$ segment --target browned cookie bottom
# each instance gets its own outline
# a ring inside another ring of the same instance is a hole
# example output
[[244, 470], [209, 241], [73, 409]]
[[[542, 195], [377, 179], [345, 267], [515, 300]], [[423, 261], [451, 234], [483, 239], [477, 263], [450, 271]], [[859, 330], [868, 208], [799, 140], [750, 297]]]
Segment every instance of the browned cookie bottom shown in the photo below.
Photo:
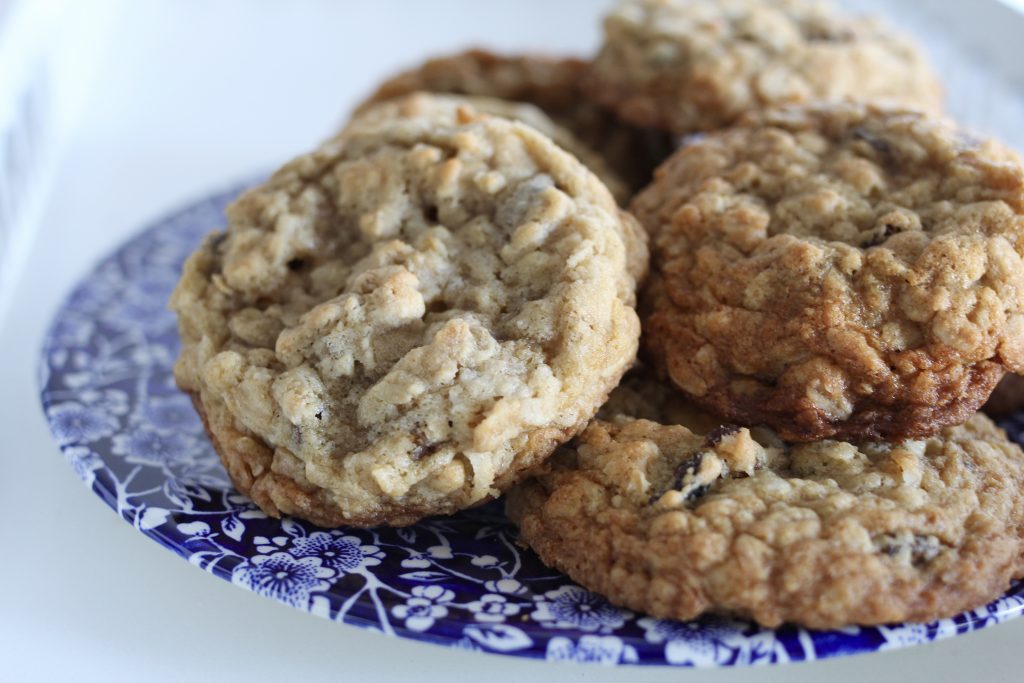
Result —
[[[303, 484], [292, 474], [273, 472], [273, 450], [257, 439], [240, 432], [227, 422], [219, 422], [214, 429], [210, 416], [196, 393], [190, 393], [193, 405], [202, 420], [205, 431], [236, 489], [253, 500], [264, 513], [277, 519], [290, 514], [325, 528], [345, 526], [371, 527], [384, 525], [398, 527], [411, 525], [429, 515], [454, 514], [460, 510], [455, 505], [443, 510], [421, 507], [382, 506], [376, 515], [345, 515], [323, 489]], [[539, 440], [547, 440], [547, 445], [538, 444], [528, 457], [522, 458], [496, 481], [497, 488], [505, 489], [540, 465], [558, 445], [572, 438], [584, 425], [580, 425], [573, 430], [534, 436]], [[490, 497], [471, 506], [476, 507], [494, 499]]]

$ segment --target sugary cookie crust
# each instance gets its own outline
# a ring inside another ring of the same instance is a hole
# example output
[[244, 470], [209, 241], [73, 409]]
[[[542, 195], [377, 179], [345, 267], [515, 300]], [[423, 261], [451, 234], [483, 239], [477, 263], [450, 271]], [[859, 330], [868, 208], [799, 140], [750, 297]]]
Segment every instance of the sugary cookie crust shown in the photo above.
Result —
[[661, 618], [692, 619], [706, 612], [740, 615], [772, 628], [787, 622], [825, 629], [849, 625], [932, 620], [973, 608], [999, 596], [1024, 570], [1024, 453], [981, 415], [929, 439], [891, 444], [827, 442], [787, 445], [769, 431], [725, 426], [703, 435], [681, 426], [634, 419], [592, 423], [570, 448], [562, 448], [546, 465], [548, 472], [513, 489], [507, 500], [507, 513], [520, 526], [520, 538], [547, 563], [617, 604]]
[[405, 116], [357, 120], [334, 140], [286, 165], [264, 184], [244, 194], [228, 210], [228, 234], [211, 236], [189, 260], [172, 300], [184, 343], [175, 374], [181, 388], [192, 393], [234, 482], [270, 514], [293, 513], [325, 526], [411, 523], [426, 515], [449, 513], [480, 502], [504, 490], [586, 424], [634, 358], [640, 328], [633, 307], [635, 281], [626, 264], [631, 232], [609, 193], [582, 165], [532, 128], [478, 112], [469, 105], [442, 104], [423, 96], [411, 98]]
[[680, 134], [721, 128], [751, 109], [827, 99], [885, 100], [932, 110], [940, 109], [941, 91], [936, 78], [915, 45], [874, 19], [844, 15], [832, 4], [816, 0], [624, 0], [604, 19], [605, 40], [586, 81], [588, 92], [599, 102], [616, 109], [622, 117], [639, 125], [662, 128]]
[[1024, 371], [1024, 171], [1015, 156], [991, 143], [975, 140], [946, 122], [915, 112], [848, 103], [747, 114], [734, 129], [708, 135], [676, 153], [659, 171], [657, 179], [631, 206], [652, 235], [652, 272], [645, 300], [645, 340], [654, 364], [700, 405], [735, 423], [770, 425], [787, 439], [805, 441], [824, 438], [898, 438], [926, 436], [944, 426], [965, 421], [982, 405], [1005, 370]]
[[[524, 55], [498, 55], [478, 48], [432, 59], [386, 80], [357, 110], [357, 114], [372, 104], [419, 91], [491, 97], [509, 101], [529, 103], [541, 109], [561, 127], [570, 132], [586, 148], [594, 151], [602, 158], [604, 167], [611, 169], [634, 192], [649, 183], [654, 168], [669, 155], [674, 147], [671, 137], [657, 131], [634, 126], [622, 121], [608, 110], [596, 105], [582, 93], [581, 86], [587, 73], [588, 63], [579, 59]], [[578, 147], [570, 150], [590, 167], [591, 163], [577, 152]]]

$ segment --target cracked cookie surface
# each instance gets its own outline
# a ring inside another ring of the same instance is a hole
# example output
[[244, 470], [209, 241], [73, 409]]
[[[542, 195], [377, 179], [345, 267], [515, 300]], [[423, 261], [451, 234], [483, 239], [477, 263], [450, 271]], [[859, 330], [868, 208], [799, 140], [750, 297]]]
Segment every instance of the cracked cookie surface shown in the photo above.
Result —
[[411, 99], [402, 116], [356, 120], [336, 138], [288, 164], [228, 208], [228, 232], [210, 236], [188, 262], [172, 299], [184, 345], [175, 369], [177, 383], [192, 395], [233, 481], [271, 515], [294, 514], [325, 526], [411, 523], [424, 516], [454, 512], [497, 495], [588, 422], [634, 357], [640, 328], [633, 308], [635, 279], [626, 258], [644, 245], [627, 244], [638, 236], [603, 185], [575, 159], [532, 128], [477, 111], [468, 103], [452, 107], [421, 96]]
[[[589, 66], [584, 60], [533, 55], [501, 55], [474, 48], [464, 52], [438, 57], [394, 76], [381, 85], [356, 111], [361, 113], [368, 105], [418, 91], [481, 96], [531, 104], [539, 108], [561, 127], [569, 132], [586, 149], [599, 156], [602, 166], [609, 169], [628, 186], [622, 190], [635, 191], [649, 183], [654, 168], [670, 154], [674, 147], [672, 137], [658, 131], [628, 124], [606, 109], [596, 105], [582, 93], [581, 86]], [[578, 153], [579, 145], [570, 150], [589, 166], [588, 159]], [[621, 198], [623, 192], [612, 192]]]
[[941, 90], [928, 64], [913, 44], [874, 19], [844, 15], [832, 4], [815, 0], [624, 0], [604, 19], [605, 40], [587, 79], [587, 91], [599, 102], [616, 109], [622, 117], [639, 125], [663, 128], [681, 135], [726, 126], [747, 110], [818, 100], [882, 100], [933, 110], [940, 108]]
[[[816, 628], [938, 619], [978, 606], [999, 596], [1024, 569], [1024, 453], [982, 414], [928, 439], [895, 443], [825, 441], [803, 444], [785, 443], [769, 430], [722, 426], [706, 432], [706, 425], [660, 423], [619, 413], [612, 421], [595, 421], [569, 446], [561, 448], [545, 465], [546, 472], [515, 487], [507, 497], [507, 513], [520, 528], [520, 540], [535, 550], [544, 562], [620, 605], [661, 618], [691, 619], [707, 612], [743, 616], [770, 628], [788, 622]], [[649, 399], [648, 406], [662, 405], [660, 393]], [[609, 402], [625, 405], [615, 391]]]
[[[597, 153], [581, 141], [568, 129], [556, 123], [538, 107], [528, 103], [474, 95], [453, 95], [430, 93], [430, 97], [416, 98], [403, 97], [370, 102], [359, 108], [355, 118], [365, 119], [408, 116], [409, 102], [419, 100], [416, 105], [422, 112], [424, 103], [440, 108], [450, 108], [454, 106], [467, 105], [482, 113], [520, 122], [532, 127], [549, 138], [564, 150], [574, 155], [601, 180], [620, 204], [627, 201], [634, 194], [614, 169]], [[410, 95], [419, 92], [426, 94], [430, 91], [413, 91]]]
[[1024, 371], [1024, 172], [1016, 156], [992, 143], [974, 139], [944, 121], [917, 112], [838, 103], [747, 114], [733, 129], [709, 134], [679, 151], [659, 169], [656, 181], [633, 200], [632, 209], [652, 235], [652, 273], [644, 302], [645, 345], [655, 366], [701, 406], [735, 423], [770, 426], [789, 440], [919, 437], [967, 420], [981, 406], [1005, 371]]

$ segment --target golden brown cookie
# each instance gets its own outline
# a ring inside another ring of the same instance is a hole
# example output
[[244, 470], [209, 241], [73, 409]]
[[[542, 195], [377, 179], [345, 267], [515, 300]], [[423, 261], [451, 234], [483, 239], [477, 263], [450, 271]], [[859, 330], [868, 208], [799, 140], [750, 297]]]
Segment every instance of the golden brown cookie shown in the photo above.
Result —
[[660, 168], [655, 182], [635, 199], [631, 207], [652, 235], [652, 272], [644, 306], [646, 346], [656, 367], [701, 406], [735, 423], [768, 425], [790, 440], [922, 437], [967, 420], [983, 404], [1005, 371], [1024, 372], [1024, 172], [1017, 157], [992, 143], [976, 140], [947, 122], [917, 112], [854, 104], [823, 104], [746, 115], [735, 128], [707, 135], [681, 150]]
[[172, 300], [184, 345], [175, 371], [180, 387], [192, 393], [233, 481], [271, 515], [294, 514], [322, 525], [409, 524], [426, 515], [450, 513], [497, 495], [579, 430], [596, 411], [634, 359], [640, 326], [633, 310], [635, 280], [626, 258], [643, 245], [626, 244], [638, 235], [599, 180], [570, 155], [530, 127], [459, 105], [412, 97], [402, 115], [358, 120], [332, 141], [284, 166], [266, 183], [244, 194], [229, 208], [227, 233], [211, 236], [189, 260]]
[[520, 528], [520, 541], [534, 549], [544, 562], [618, 605], [662, 618], [691, 619], [708, 612], [742, 616], [772, 628], [788, 622], [816, 629], [906, 621], [930, 621], [981, 605], [1005, 592], [1011, 579], [1024, 575], [1024, 453], [982, 414], [927, 439], [894, 443], [825, 441], [802, 444], [785, 443], [769, 430], [723, 426], [706, 434], [678, 424], [660, 423], [619, 414], [612, 422], [594, 421], [571, 446], [562, 448], [544, 465], [547, 472], [512, 489], [507, 500], [507, 513]]
[[421, 110], [423, 102], [431, 102], [435, 106], [446, 108], [468, 104], [481, 113], [501, 117], [531, 126], [549, 138], [564, 150], [574, 155], [601, 180], [620, 204], [627, 202], [633, 194], [632, 190], [604, 158], [582, 142], [569, 130], [557, 124], [536, 106], [526, 103], [481, 96], [453, 95], [415, 91], [432, 96], [428, 98], [413, 98], [405, 97], [368, 103], [360, 108], [354, 118], [374, 119], [405, 116], [410, 102], [416, 102]]
[[674, 147], [673, 139], [664, 133], [624, 123], [608, 110], [596, 105], [581, 93], [581, 84], [587, 72], [588, 64], [580, 59], [528, 55], [505, 56], [478, 49], [435, 58], [389, 79], [357, 109], [357, 114], [369, 105], [416, 91], [425, 91], [489, 97], [531, 104], [539, 108], [588, 148], [595, 151], [633, 192], [649, 182], [654, 168], [669, 155]]
[[748, 110], [823, 99], [884, 100], [938, 111], [942, 93], [935, 76], [914, 44], [875, 19], [847, 15], [830, 3], [819, 0], [622, 0], [604, 21], [605, 39], [588, 77], [586, 89], [599, 102], [616, 110], [623, 118], [638, 125], [665, 129], [680, 135], [724, 127]]
[[[583, 145], [569, 132], [556, 124], [535, 106], [523, 103], [480, 96], [433, 94], [419, 91], [413, 94], [365, 104], [353, 118], [350, 126], [361, 122], [373, 124], [387, 118], [434, 117], [452, 117], [460, 107], [468, 106], [477, 112], [526, 124], [549, 138], [563, 149], [573, 154], [599, 178], [618, 200], [627, 190], [600, 157]], [[620, 220], [617, 226], [621, 231], [627, 254], [627, 268], [637, 286], [646, 279], [649, 262], [647, 233], [633, 216], [620, 210]]]

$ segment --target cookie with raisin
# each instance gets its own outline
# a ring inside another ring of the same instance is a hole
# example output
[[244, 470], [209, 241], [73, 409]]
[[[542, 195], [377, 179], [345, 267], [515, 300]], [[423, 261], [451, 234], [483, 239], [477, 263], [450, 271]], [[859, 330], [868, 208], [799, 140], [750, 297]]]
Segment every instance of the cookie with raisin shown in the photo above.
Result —
[[950, 122], [917, 111], [870, 105], [829, 103], [746, 114], [735, 127], [693, 140], [660, 168], [655, 182], [635, 198], [631, 208], [651, 234], [652, 272], [643, 302], [645, 345], [652, 363], [694, 402], [732, 423], [770, 426], [788, 440], [917, 438], [968, 420], [980, 408], [1005, 372], [1024, 372], [1024, 170], [1018, 157], [995, 143], [973, 137]]
[[621, 117], [639, 126], [660, 128], [681, 135], [729, 126], [745, 111], [822, 100], [884, 101], [936, 111], [942, 108], [939, 81], [918, 48], [909, 40], [877, 19], [846, 14], [832, 3], [821, 0], [622, 0], [604, 20], [604, 42], [591, 67], [584, 89], [600, 104], [615, 109]]
[[183, 348], [175, 368], [177, 383], [194, 397], [212, 439], [235, 484], [270, 515], [293, 514], [323, 526], [408, 524], [428, 515], [452, 513], [499, 495], [587, 423], [634, 360], [640, 330], [634, 304], [636, 281], [629, 257], [643, 246], [631, 242], [639, 235], [602, 183], [577, 160], [532, 127], [479, 111], [470, 103], [437, 102], [416, 95], [396, 115], [359, 118], [333, 140], [285, 165], [264, 183], [243, 194], [227, 210], [227, 232], [211, 236], [188, 261], [170, 304], [178, 315]]
[[[543, 561], [615, 604], [662, 618], [689, 620], [706, 613], [740, 616], [772, 628], [788, 622], [821, 629], [906, 621], [927, 622], [974, 608], [1000, 596], [1024, 571], [1024, 452], [982, 414], [925, 439], [894, 442], [825, 440], [812, 443], [787, 443], [767, 429], [722, 425], [707, 431], [708, 422], [683, 413], [679, 422], [633, 418], [620, 410], [609, 421], [597, 420], [545, 464], [546, 472], [514, 488], [507, 497], [507, 513], [519, 527], [519, 540], [537, 552]], [[650, 400], [640, 410], [649, 416], [664, 396], [656, 377], [646, 378]], [[619, 398], [614, 392], [610, 402], [638, 406], [636, 397]]]

